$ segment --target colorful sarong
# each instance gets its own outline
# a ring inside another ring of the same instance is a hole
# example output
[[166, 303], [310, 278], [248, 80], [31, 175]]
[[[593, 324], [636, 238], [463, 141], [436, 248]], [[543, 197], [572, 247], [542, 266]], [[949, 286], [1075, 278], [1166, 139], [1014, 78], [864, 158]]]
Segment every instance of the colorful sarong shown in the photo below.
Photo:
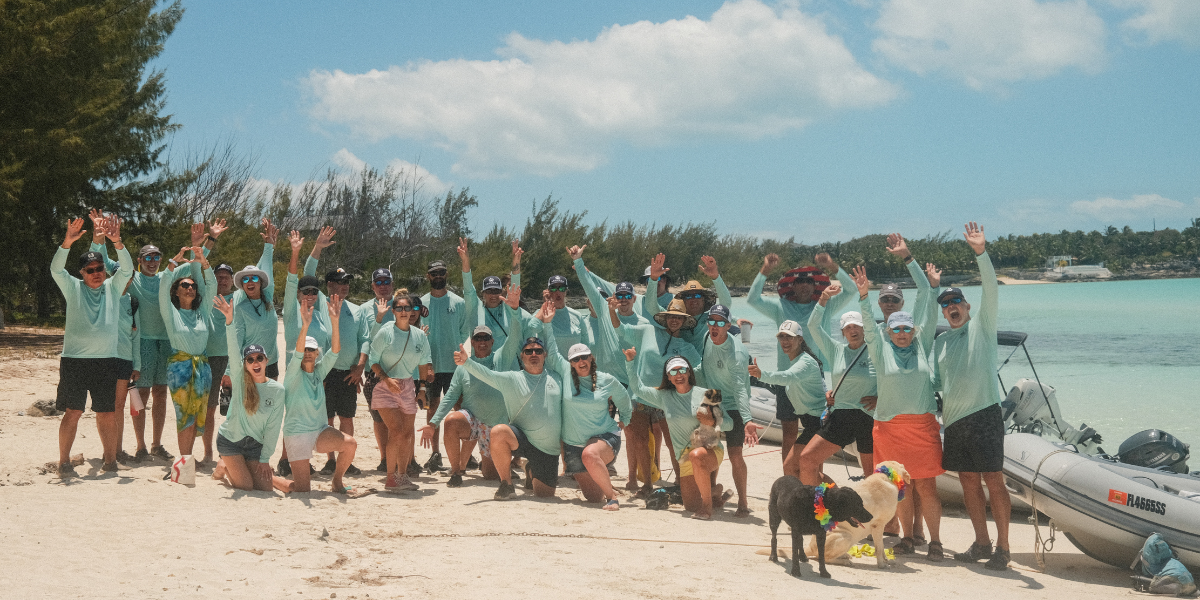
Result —
[[207, 356], [201, 355], [192, 355], [178, 350], [168, 359], [167, 370], [168, 388], [175, 407], [178, 432], [194, 425], [196, 435], [200, 435], [204, 432], [208, 399], [212, 381], [212, 375]]
[[945, 472], [942, 466], [942, 443], [940, 435], [940, 426], [935, 416], [930, 413], [917, 415], [898, 415], [889, 421], [876, 421], [873, 430], [874, 451], [873, 459], [877, 465], [886, 461], [894, 461], [900, 463], [914, 480], [935, 477]]

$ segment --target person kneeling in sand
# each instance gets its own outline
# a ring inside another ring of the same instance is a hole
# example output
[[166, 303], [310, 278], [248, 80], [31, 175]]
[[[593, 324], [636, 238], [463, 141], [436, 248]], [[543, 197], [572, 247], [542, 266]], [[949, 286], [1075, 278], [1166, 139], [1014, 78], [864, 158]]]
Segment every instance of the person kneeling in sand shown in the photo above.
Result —
[[[272, 491], [273, 471], [269, 462], [278, 440], [283, 419], [285, 390], [283, 385], [266, 377], [267, 357], [263, 346], [252, 344], [240, 349], [235, 335], [228, 335], [227, 340], [230, 374], [232, 385], [232, 397], [226, 419], [217, 431], [217, 448], [220, 458], [212, 476], [238, 489]], [[218, 295], [214, 300], [214, 307], [225, 316], [227, 326], [233, 324], [233, 307]]]

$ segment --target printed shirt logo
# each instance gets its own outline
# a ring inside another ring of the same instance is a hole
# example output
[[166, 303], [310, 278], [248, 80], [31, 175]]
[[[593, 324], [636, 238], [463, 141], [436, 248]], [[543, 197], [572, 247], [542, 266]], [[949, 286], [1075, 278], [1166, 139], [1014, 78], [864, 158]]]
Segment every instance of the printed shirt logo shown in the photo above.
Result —
[[1165, 503], [1110, 488], [1108, 497], [1108, 501], [1112, 503], [1124, 505], [1128, 507], [1165, 516], [1167, 507]]

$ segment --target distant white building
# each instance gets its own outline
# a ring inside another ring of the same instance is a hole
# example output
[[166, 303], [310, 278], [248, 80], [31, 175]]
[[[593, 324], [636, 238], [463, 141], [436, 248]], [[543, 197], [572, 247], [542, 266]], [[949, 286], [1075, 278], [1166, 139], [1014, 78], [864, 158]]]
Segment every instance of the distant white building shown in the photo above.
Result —
[[1068, 256], [1051, 256], [1046, 259], [1045, 268], [1042, 278], [1048, 280], [1083, 279], [1109, 279], [1114, 275], [1101, 263], [1097, 265], [1073, 265], [1075, 258]]

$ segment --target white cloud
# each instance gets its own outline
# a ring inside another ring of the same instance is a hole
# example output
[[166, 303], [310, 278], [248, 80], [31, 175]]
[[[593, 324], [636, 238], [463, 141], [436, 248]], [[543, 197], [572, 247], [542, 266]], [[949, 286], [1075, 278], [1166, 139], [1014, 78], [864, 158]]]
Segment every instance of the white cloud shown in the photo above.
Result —
[[756, 139], [798, 129], [831, 110], [882, 105], [896, 96], [898, 89], [862, 68], [839, 38], [827, 32], [823, 22], [788, 4], [772, 8], [757, 0], [728, 1], [707, 20], [691, 17], [659, 23], [645, 21], [606, 28], [594, 39], [568, 42], [533, 40], [513, 32], [497, 52], [501, 60], [421, 61], [360, 74], [314, 70], [304, 83], [314, 99], [313, 117], [346, 125], [353, 132], [372, 140], [395, 137], [430, 141], [458, 156], [454, 171], [499, 176], [515, 170], [545, 175], [590, 170], [605, 162], [607, 146], [614, 143], [665, 144], [700, 137]]
[[[397, 158], [389, 161], [387, 168], [394, 172], [404, 174], [406, 180], [411, 182], [417, 187], [417, 191], [437, 196], [443, 194], [450, 190], [453, 186], [445, 182], [421, 165]], [[345, 148], [342, 148], [331, 157], [331, 161], [338, 167], [355, 174], [370, 166], [365, 160], [361, 159]]]
[[1178, 41], [1191, 46], [1200, 46], [1200, 2], [1193, 0], [1109, 0], [1114, 6], [1139, 10], [1138, 14], [1124, 21], [1121, 26], [1124, 31], [1151, 44], [1169, 41]]
[[358, 172], [367, 167], [367, 163], [352, 153], [347, 148], [342, 148], [329, 159], [337, 166], [343, 169], [353, 172]]
[[1091, 72], [1099, 70], [1106, 61], [1104, 22], [1085, 1], [1041, 2], [1034, 0], [884, 0], [876, 26], [883, 35], [873, 43], [874, 50], [893, 63], [918, 74], [941, 73], [960, 79], [973, 89], [995, 88], [1017, 81], [1046, 78], [1071, 67]]
[[1071, 204], [1071, 210], [1076, 213], [1088, 215], [1100, 220], [1111, 222], [1122, 222], [1134, 219], [1144, 220], [1149, 217], [1178, 215], [1186, 205], [1181, 202], [1165, 198], [1157, 194], [1135, 195], [1131, 199], [1101, 198], [1089, 201], [1076, 201]]

